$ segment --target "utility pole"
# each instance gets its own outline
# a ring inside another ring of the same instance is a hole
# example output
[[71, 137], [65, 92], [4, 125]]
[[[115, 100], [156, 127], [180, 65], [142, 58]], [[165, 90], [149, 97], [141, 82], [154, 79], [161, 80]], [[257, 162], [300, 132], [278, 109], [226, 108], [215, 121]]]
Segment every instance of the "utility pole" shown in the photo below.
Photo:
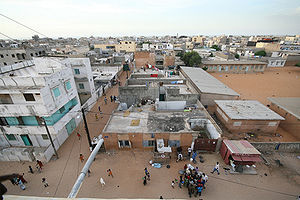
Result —
[[84, 110], [84, 108], [81, 109], [83, 115], [83, 119], [85, 127], [86, 133], [87, 135], [90, 148], [91, 152], [93, 148], [92, 147], [91, 139], [90, 136], [87, 123], [86, 120]]
[[54, 152], [56, 156], [57, 160], [59, 158], [58, 155], [57, 151], [56, 150], [51, 136], [48, 128], [45, 120], [42, 118], [47, 132], [47, 134], [50, 140], [52, 146], [54, 150]]

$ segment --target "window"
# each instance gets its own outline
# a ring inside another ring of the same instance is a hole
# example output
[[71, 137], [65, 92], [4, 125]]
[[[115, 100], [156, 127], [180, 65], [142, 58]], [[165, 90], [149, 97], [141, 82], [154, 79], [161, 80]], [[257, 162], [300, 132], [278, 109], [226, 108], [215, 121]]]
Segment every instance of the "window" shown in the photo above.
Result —
[[33, 58], [34, 54], [33, 53], [30, 54]]
[[79, 89], [84, 89], [84, 84], [83, 83], [79, 83]]
[[143, 142], [143, 146], [146, 147], [154, 147], [155, 145], [155, 140], [144, 140]]
[[68, 90], [71, 89], [71, 85], [70, 81], [66, 81], [65, 83], [65, 87], [67, 91]]
[[235, 66], [235, 70], [237, 70], [237, 68], [239, 67]]
[[44, 140], [48, 140], [49, 138], [47, 134], [42, 134], [42, 139]]
[[230, 66], [230, 70], [234, 69], [233, 68], [233, 66]]
[[277, 124], [277, 122], [269, 122], [268, 126], [276, 126]]
[[61, 96], [60, 95], [60, 91], [58, 87], [57, 87], [53, 89], [52, 90], [55, 97]]
[[15, 58], [15, 54], [10, 55], [14, 58]]
[[254, 68], [253, 64], [251, 67], [252, 71]]
[[7, 126], [8, 124], [6, 120], [5, 121], [5, 117], [0, 117], [0, 125], [3, 126]]
[[34, 94], [23, 94], [24, 97], [26, 101], [35, 101], [35, 99], [33, 95]]
[[260, 66], [260, 69], [263, 69], [263, 66]]
[[80, 70], [78, 69], [74, 69], [75, 74], [80, 74]]
[[180, 147], [180, 141], [178, 140], [169, 140], [168, 143], [169, 146], [172, 147]]
[[242, 66], [241, 67], [240, 65], [239, 70], [242, 70]]
[[128, 44], [128, 42], [125, 42], [125, 44]]
[[4, 63], [3, 63], [5, 67], [7, 64], [5, 61]]
[[65, 111], [65, 107], [64, 106], [60, 108], [59, 111], [61, 113], [63, 113]]
[[1, 58], [5, 58], [4, 57], [1, 53], [0, 56]]
[[255, 66], [255, 69], [258, 69], [258, 66]]
[[11, 141], [16, 141], [16, 139], [14, 135], [12, 134], [6, 134], [7, 139]]
[[233, 126], [241, 126], [242, 122], [238, 121], [239, 122], [235, 122], [234, 121]]
[[9, 94], [0, 94], [0, 104], [13, 104], [13, 102]]
[[131, 147], [130, 144], [129, 140], [120, 140], [118, 141], [119, 145], [120, 148], [127, 147]]

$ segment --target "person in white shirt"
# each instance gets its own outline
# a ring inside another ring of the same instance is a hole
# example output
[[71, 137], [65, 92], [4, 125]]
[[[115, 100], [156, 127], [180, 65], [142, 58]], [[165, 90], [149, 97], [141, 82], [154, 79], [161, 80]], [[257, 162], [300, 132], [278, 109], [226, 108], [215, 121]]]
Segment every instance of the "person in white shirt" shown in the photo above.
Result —
[[188, 157], [192, 156], [191, 155], [192, 149], [190, 146], [188, 149]]
[[212, 175], [216, 170], [219, 176], [220, 173], [219, 172], [219, 162], [217, 162], [212, 172], [211, 171]]

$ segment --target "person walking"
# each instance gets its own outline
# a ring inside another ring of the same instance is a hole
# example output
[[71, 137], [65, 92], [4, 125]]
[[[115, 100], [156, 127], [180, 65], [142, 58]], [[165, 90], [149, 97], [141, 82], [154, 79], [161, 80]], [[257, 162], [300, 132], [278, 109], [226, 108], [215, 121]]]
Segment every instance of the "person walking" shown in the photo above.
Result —
[[107, 104], [107, 98], [105, 96], [104, 100], [106, 106]]
[[179, 184], [179, 188], [182, 188], [183, 180], [181, 175], [180, 177]]
[[83, 153], [82, 155], [81, 153], [79, 158], [82, 163], [84, 160], [84, 158]]
[[192, 148], [190, 146], [188, 149], [188, 157], [190, 158], [192, 152]]
[[108, 169], [107, 172], [108, 172], [108, 176], [111, 176], [113, 179], [113, 175], [111, 169]]
[[216, 170], [219, 176], [220, 173], [219, 172], [219, 162], [217, 162], [212, 172], [211, 171], [212, 175]]
[[102, 107], [98, 106], [98, 109], [101, 115], [101, 108]]
[[147, 168], [144, 168], [145, 175], [147, 175], [148, 171]]
[[90, 177], [91, 170], [90, 172], [89, 168], [87, 172], [88, 173], [88, 177]]
[[78, 138], [80, 141], [81, 137], [81, 135], [78, 131], [77, 133]]
[[33, 167], [29, 166], [29, 172], [33, 174], [34, 173], [32, 168]]
[[171, 187], [174, 189], [175, 182], [173, 180], [171, 183]]
[[49, 186], [47, 180], [46, 182], [46, 178], [42, 178], [42, 182], [44, 186], [44, 187], [48, 187]]
[[99, 119], [97, 114], [96, 112], [95, 117], [96, 121], [100, 120]]
[[110, 96], [111, 102], [113, 102], [113, 96], [112, 95]]
[[147, 183], [147, 177], [145, 175], [143, 178], [143, 181], [144, 187]]
[[37, 160], [37, 164], [35, 165], [38, 165], [40, 169], [41, 170], [42, 170], [43, 164], [40, 160]]
[[117, 98], [116, 96], [113, 96], [113, 100], [114, 102], [118, 99]]
[[103, 178], [101, 176], [100, 181], [101, 187], [104, 187], [105, 186], [105, 182]]

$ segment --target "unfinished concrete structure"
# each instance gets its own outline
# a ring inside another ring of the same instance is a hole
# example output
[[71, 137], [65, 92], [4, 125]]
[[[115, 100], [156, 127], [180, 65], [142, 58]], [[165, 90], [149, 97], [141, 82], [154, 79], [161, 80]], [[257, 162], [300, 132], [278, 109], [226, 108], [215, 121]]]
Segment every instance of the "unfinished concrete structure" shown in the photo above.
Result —
[[187, 67], [181, 67], [180, 73], [186, 78], [187, 84], [191, 85], [197, 92], [200, 96], [200, 100], [203, 105], [209, 109], [213, 109], [215, 105], [214, 100], [233, 100], [238, 99], [239, 95], [239, 94], [206, 72], [202, 69], [201, 68]]
[[135, 104], [141, 103], [143, 99], [156, 101], [157, 98], [160, 101], [186, 101], [186, 105], [191, 105], [195, 104], [199, 98], [199, 94], [192, 90], [190, 86], [186, 84], [186, 80], [180, 76], [176, 75], [165, 76], [162, 71], [148, 69], [144, 71], [140, 69], [138, 73], [132, 74], [123, 87], [119, 87], [120, 102], [126, 103], [128, 106]]
[[261, 132], [268, 133], [275, 133], [279, 125], [280, 121], [285, 119], [259, 102], [252, 100], [215, 100], [216, 105], [215, 109], [215, 113], [218, 118], [230, 132], [235, 133], [243, 133], [252, 132], [257, 133]]
[[53, 155], [53, 151], [44, 124], [44, 120], [47, 125], [57, 150], [72, 132], [81, 120], [79, 99], [71, 66], [67, 66], [63, 63], [49, 58], [34, 58], [31, 65], [18, 64], [1, 68], [0, 80], [0, 124], [0, 144], [1, 148], [0, 155], [0, 159], [4, 161], [17, 161], [24, 160], [31, 161], [37, 159], [44, 161], [48, 161]]
[[277, 98], [268, 98], [268, 99], [271, 103], [270, 108], [281, 116], [285, 118], [285, 120], [280, 123], [280, 127], [288, 131], [293, 135], [300, 140], [300, 98], [298, 97], [279, 97]]

